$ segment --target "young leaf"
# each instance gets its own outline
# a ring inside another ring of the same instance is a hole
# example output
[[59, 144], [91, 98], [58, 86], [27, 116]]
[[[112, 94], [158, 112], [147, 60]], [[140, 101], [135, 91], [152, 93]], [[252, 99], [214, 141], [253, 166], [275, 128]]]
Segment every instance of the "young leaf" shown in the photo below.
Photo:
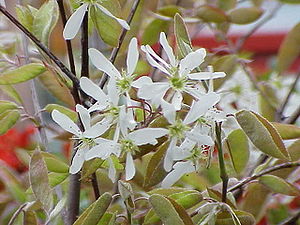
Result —
[[0, 135], [1, 135], [5, 134], [8, 130], [14, 126], [20, 117], [20, 114], [18, 110], [9, 110], [7, 111], [6, 111], [1, 114], [0, 115], [0, 125], [1, 123], [0, 130]]
[[112, 196], [110, 193], [106, 192], [107, 193], [102, 194], [99, 198], [84, 211], [75, 222], [73, 225], [97, 225], [100, 220], [105, 213], [109, 206], [112, 200]]
[[22, 98], [20, 96], [16, 90], [12, 85], [5, 85], [4, 87], [4, 84], [1, 88], [1, 90], [11, 98], [17, 103], [19, 104], [23, 104]]
[[36, 63], [32, 63], [19, 67], [16, 69], [8, 71], [5, 72], [0, 75], [0, 85], [15, 84], [24, 82], [34, 78], [46, 71], [46, 69], [42, 64]]
[[59, 200], [59, 201], [52, 211], [51, 212], [48, 219], [47, 220], [45, 224], [48, 225], [53, 219], [59, 215], [59, 214], [64, 208], [67, 201], [67, 199], [65, 195], [63, 198]]
[[78, 114], [74, 111], [70, 109], [60, 105], [54, 104], [49, 104], [47, 105], [46, 105], [44, 109], [48, 112], [50, 113], [55, 109], [62, 113], [66, 115], [72, 120], [75, 122], [76, 122], [78, 118]]
[[273, 175], [264, 175], [259, 178], [259, 182], [267, 187], [273, 191], [273, 192], [291, 196], [298, 196], [300, 195], [300, 191], [290, 183], [281, 178], [278, 177]]
[[69, 171], [69, 166], [64, 162], [60, 159], [54, 155], [50, 153], [45, 152], [41, 152], [41, 153], [46, 164], [47, 168], [50, 172], [61, 173], [68, 173]]
[[30, 31], [32, 31], [32, 27], [34, 18], [34, 16], [29, 8], [24, 6], [18, 5], [17, 5], [15, 9], [16, 9], [16, 14], [18, 19], [24, 27], [25, 27]]
[[237, 2], [237, 0], [218, 0], [218, 6], [222, 9], [226, 11], [231, 9], [235, 7]]
[[264, 153], [276, 158], [289, 159], [289, 155], [284, 145], [282, 140], [277, 131], [266, 119], [256, 113], [245, 110], [242, 110], [236, 113], [236, 118], [239, 124], [251, 141], [258, 149]]
[[227, 15], [226, 15], [224, 11], [219, 8], [209, 5], [203, 5], [199, 7], [197, 11], [197, 16], [203, 20], [203, 21], [207, 22], [222, 23], [228, 21]]
[[33, 192], [37, 200], [38, 199], [42, 203], [43, 207], [47, 213], [50, 213], [51, 209], [52, 209], [53, 199], [52, 191], [49, 184], [48, 173], [47, 167], [42, 155], [41, 151], [37, 149], [38, 150], [35, 150], [31, 158], [29, 172], [30, 180], [30, 184]]
[[38, 225], [38, 221], [36, 213], [33, 211], [24, 211], [23, 224], [30, 225]]
[[232, 10], [229, 14], [229, 19], [232, 23], [237, 24], [248, 24], [253, 22], [260, 18], [263, 13], [263, 11], [261, 8], [257, 7], [250, 7], [246, 8], [239, 8]]
[[58, 185], [64, 181], [69, 175], [69, 173], [60, 173], [50, 172], [48, 175], [49, 180], [49, 184], [51, 188], [52, 188]]
[[[244, 225], [255, 225], [256, 223], [256, 221], [254, 217], [250, 213], [242, 211], [236, 210], [238, 211], [233, 211], [236, 216], [241, 224]], [[239, 223], [234, 220], [232, 216], [229, 212], [222, 212], [217, 214], [216, 225], [228, 225], [239, 224]]]
[[283, 140], [293, 139], [300, 138], [300, 127], [299, 127], [295, 125], [279, 123], [275, 122], [272, 122], [272, 124], [278, 132]]
[[8, 101], [0, 100], [0, 114], [8, 110], [10, 110], [17, 109], [19, 107], [13, 102]]
[[238, 129], [231, 132], [226, 139], [225, 146], [227, 147], [230, 154], [234, 169], [238, 174], [242, 172], [245, 169], [248, 162], [250, 153], [249, 152], [249, 146], [247, 137], [245, 133], [240, 129]]
[[105, 213], [97, 225], [115, 225], [116, 223], [116, 213]]
[[147, 45], [152, 45], [156, 43], [158, 41], [160, 33], [163, 32], [164, 32], [168, 29], [170, 22], [159, 19], [154, 19], [146, 27], [142, 36], [142, 44], [144, 45], [149, 44]]
[[[260, 114], [269, 121], [275, 121], [276, 116], [276, 112], [277, 113], [275, 108], [274, 105], [277, 106], [279, 105], [279, 100], [276, 94], [276, 89], [272, 87], [269, 83], [263, 82], [265, 83], [260, 83], [259, 85], [261, 89], [264, 94], [264, 97], [260, 92], [258, 100], [259, 102], [259, 106]], [[266, 95], [267, 97], [267, 98], [265, 97]]]

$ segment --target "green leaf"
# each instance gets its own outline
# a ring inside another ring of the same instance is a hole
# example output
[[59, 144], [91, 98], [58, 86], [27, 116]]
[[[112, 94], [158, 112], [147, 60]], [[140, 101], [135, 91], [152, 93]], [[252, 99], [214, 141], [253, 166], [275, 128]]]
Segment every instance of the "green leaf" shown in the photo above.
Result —
[[97, 224], [105, 213], [109, 206], [112, 200], [112, 196], [110, 193], [106, 192], [107, 193], [102, 194], [98, 199], [85, 210], [75, 222], [73, 225], [97, 225]]
[[274, 122], [270, 123], [273, 125], [280, 135], [283, 140], [293, 139], [300, 138], [300, 127], [299, 127], [295, 125], [290, 124], [286, 124]]
[[46, 164], [47, 168], [50, 172], [61, 173], [68, 173], [69, 169], [69, 168], [68, 164], [67, 164], [60, 159], [54, 155], [50, 153], [46, 152], [41, 152], [41, 153]]
[[292, 161], [295, 161], [300, 159], [300, 139], [299, 139], [294, 142], [288, 147], [288, 151], [290, 154]]
[[246, 167], [249, 160], [249, 154], [250, 156], [249, 150], [249, 146], [247, 137], [245, 133], [240, 129], [236, 129], [230, 133], [226, 139], [226, 145], [225, 145], [228, 149], [235, 171], [239, 174], [243, 172]]
[[258, 149], [264, 153], [276, 158], [289, 159], [289, 155], [278, 132], [273, 126], [273, 125], [264, 118], [256, 113], [245, 110], [242, 110], [236, 113], [236, 118], [239, 124], [251, 141]]
[[166, 142], [164, 144], [160, 146], [158, 150], [153, 154], [148, 164], [146, 169], [146, 173], [144, 178], [144, 182], [143, 186], [146, 187], [151, 187], [157, 184], [162, 181], [167, 174], [163, 166], [164, 157], [169, 144], [170, 143]]
[[173, 187], [169, 188], [157, 188], [152, 190], [147, 193], [150, 195], [157, 194], [161, 195], [168, 196], [172, 194], [179, 193], [184, 191], [188, 191], [188, 189], [176, 187]]
[[277, 68], [279, 72], [280, 73], [284, 71], [289, 68], [289, 67], [295, 60], [299, 55], [300, 53], [300, 23], [298, 23], [290, 30], [284, 39], [279, 49], [277, 60], [278, 60], [277, 67]]
[[155, 212], [159, 217], [165, 225], [182, 225], [193, 224], [191, 219], [183, 208], [178, 205], [174, 200], [171, 200], [161, 195], [155, 194], [154, 194], [150, 196], [149, 201]]
[[[216, 190], [213, 188], [207, 188], [207, 192], [211, 198], [212, 198], [220, 202], [222, 201], [222, 195], [221, 191], [217, 190]], [[228, 194], [230, 193], [227, 193], [227, 203], [230, 207], [235, 208], [236, 208], [236, 203], [231, 201], [228, 197], [229, 196]]]
[[0, 100], [0, 114], [8, 110], [10, 110], [17, 109], [19, 107], [13, 102], [8, 101]]
[[31, 158], [29, 170], [30, 184], [33, 192], [37, 200], [38, 198], [43, 205], [43, 207], [47, 213], [50, 213], [51, 209], [52, 209], [53, 199], [52, 191], [49, 184], [48, 173], [45, 161], [44, 160], [41, 151], [37, 149], [38, 150], [35, 150]]
[[49, 1], [43, 4], [39, 10], [35, 14], [32, 26], [32, 32], [41, 42], [47, 46], [49, 45], [49, 40], [51, 33], [53, 30], [58, 21], [59, 15], [59, 8], [57, 2], [54, 0], [49, 0]]
[[259, 97], [259, 106], [260, 114], [268, 120], [271, 121], [275, 121], [276, 117], [277, 110], [275, 109], [278, 108], [273, 106], [279, 106], [279, 100], [276, 94], [276, 89], [272, 87], [269, 83], [263, 82], [264, 83], [260, 83], [259, 85], [264, 94], [264, 97], [260, 92]]
[[177, 13], [180, 14], [181, 12], [179, 7], [175, 5], [169, 5], [162, 7], [157, 10], [158, 13], [164, 16], [165, 16], [173, 18]]
[[300, 4], [300, 0], [278, 0], [283, 3], [294, 4]]
[[32, 31], [32, 27], [34, 19], [34, 16], [29, 8], [25, 6], [18, 5], [14, 8], [16, 9], [16, 14], [18, 19], [24, 27], [28, 29], [30, 31]]
[[159, 36], [161, 32], [166, 32], [169, 26], [170, 22], [159, 19], [154, 19], [147, 25], [143, 33], [142, 38], [142, 44], [145, 45], [147, 44], [152, 45], [158, 42]]
[[102, 217], [98, 224], [96, 225], [115, 225], [116, 223], [116, 213], [105, 213]]
[[50, 104], [46, 105], [44, 109], [48, 112], [51, 113], [54, 109], [57, 110], [62, 113], [66, 115], [72, 120], [76, 122], [78, 118], [78, 116], [77, 112], [74, 111], [66, 107], [60, 105], [54, 104]]
[[231, 9], [235, 7], [237, 2], [237, 0], [218, 0], [218, 6], [222, 9], [226, 11]]
[[27, 225], [37, 225], [39, 224], [38, 221], [36, 213], [33, 211], [24, 211], [23, 223]]
[[90, 160], [85, 163], [84, 163], [82, 171], [81, 179], [85, 179], [89, 177], [91, 175], [96, 172], [97, 169], [101, 167], [101, 166], [104, 162], [105, 161], [99, 158], [95, 158], [95, 159]]
[[50, 172], [48, 175], [49, 180], [49, 184], [51, 188], [52, 188], [58, 185], [64, 181], [69, 175], [68, 173], [60, 173]]
[[46, 223], [44, 224], [47, 224], [59, 215], [59, 214], [65, 207], [67, 201], [67, 197], [65, 195], [63, 198], [59, 200], [59, 201], [52, 211], [51, 212], [48, 218]]
[[185, 209], [188, 209], [199, 203], [203, 200], [203, 198], [200, 192], [195, 190], [187, 190], [189, 191], [184, 191], [179, 193], [175, 193], [168, 196], [170, 198], [176, 201], [176, 203], [177, 203]]
[[298, 196], [300, 195], [300, 191], [294, 186], [290, 183], [281, 178], [278, 177], [273, 175], [264, 175], [259, 178], [259, 182], [267, 187], [273, 191], [273, 192], [291, 196]]
[[[105, 14], [95, 6], [93, 5], [92, 5], [89, 10], [90, 16], [97, 31], [102, 40], [107, 44], [111, 46], [115, 47], [118, 45], [120, 33], [121, 33], [121, 27], [118, 22], [113, 19]], [[118, 0], [111, 0], [109, 1], [104, 1], [100, 4], [110, 11], [114, 16], [119, 17], [120, 17], [121, 13], [121, 8], [120, 4]]]
[[2, 87], [1, 85], [1, 90], [16, 102], [20, 104], [23, 104], [23, 102], [20, 96], [16, 90], [12, 85], [3, 85]]
[[[256, 221], [254, 217], [250, 213], [242, 211], [240, 211], [236, 210], [238, 211], [233, 211], [239, 220], [241, 225], [255, 225], [256, 223]], [[229, 225], [238, 224], [233, 220], [232, 215], [228, 212], [222, 212], [217, 214], [216, 225]]]
[[207, 22], [222, 23], [228, 21], [227, 15], [226, 15], [224, 11], [219, 8], [209, 5], [201, 5], [197, 10], [197, 16], [204, 21]]
[[46, 69], [42, 64], [36, 63], [32, 63], [19, 67], [16, 69], [8, 71], [5, 72], [0, 75], [0, 85], [15, 84], [24, 82], [34, 78], [46, 71]]
[[18, 110], [8, 110], [1, 114], [0, 115], [0, 125], [1, 123], [0, 130], [0, 135], [1, 135], [5, 134], [8, 130], [14, 126], [19, 119], [20, 118], [20, 114]]
[[230, 12], [229, 15], [229, 19], [232, 23], [237, 24], [248, 24], [253, 22], [260, 18], [263, 13], [263, 11], [261, 8], [257, 7], [253, 6], [255, 7], [239, 8], [235, 9]]

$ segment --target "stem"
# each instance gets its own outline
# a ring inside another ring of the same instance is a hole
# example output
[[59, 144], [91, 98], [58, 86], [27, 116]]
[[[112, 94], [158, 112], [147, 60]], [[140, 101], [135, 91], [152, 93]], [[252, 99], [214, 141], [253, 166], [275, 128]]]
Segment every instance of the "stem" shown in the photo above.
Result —
[[221, 123], [217, 123], [216, 121], [216, 143], [218, 150], [218, 155], [220, 171], [220, 177], [222, 180], [222, 202], [225, 202], [226, 204], [227, 193], [228, 181], [228, 177], [225, 166], [224, 159], [222, 144], [221, 133]]
[[94, 192], [95, 198], [96, 199], [98, 199], [100, 196], [100, 191], [98, 185], [96, 173], [93, 173], [92, 176], [92, 184]]
[[[125, 37], [127, 33], [127, 30], [123, 28], [121, 33], [119, 41], [118, 46], [113, 49], [109, 60], [113, 63], [114, 63], [116, 59], [122, 45], [124, 41]], [[130, 12], [128, 16], [126, 22], [130, 25], [137, 9], [141, 0], [135, 0], [135, 2], [134, 2]], [[103, 88], [108, 79], [108, 75], [104, 73], [99, 83], [99, 85], [102, 89]]]
[[15, 25], [31, 40], [51, 59], [60, 69], [73, 83], [73, 86], [77, 88], [79, 91], [79, 81], [77, 78], [55, 55], [43, 44], [26, 28], [11, 14], [2, 6], [0, 6], [0, 11]]
[[[69, 40], [65, 40], [67, 47], [68, 57], [69, 61], [70, 69], [73, 74], [76, 74], [76, 69], [74, 59], [72, 47], [71, 41]], [[65, 11], [64, 6], [63, 0], [57, 0], [63, 25], [65, 27], [67, 20]]]
[[16, 211], [13, 215], [8, 223], [8, 225], [13, 225], [15, 221], [18, 216], [26, 206], [28, 204], [26, 203], [25, 203], [21, 205]]
[[81, 54], [81, 77], [89, 77], [89, 63], [88, 46], [89, 42], [88, 35], [88, 14], [86, 11], [82, 24], [82, 29], [81, 46], [82, 49]]
[[298, 107], [292, 115], [285, 121], [284, 122], [284, 123], [289, 124], [294, 124], [300, 116], [300, 106], [298, 106]]
[[234, 187], [229, 188], [228, 192], [230, 192], [238, 189], [242, 187], [252, 181], [266, 174], [279, 170], [287, 168], [299, 167], [300, 166], [300, 162], [299, 161], [297, 162], [289, 162], [277, 165], [266, 169], [257, 174], [247, 178], [238, 184], [233, 186]]
[[72, 225], [76, 220], [79, 213], [80, 192], [80, 173], [76, 173], [78, 174], [71, 174], [70, 176], [70, 180], [68, 200], [67, 223], [66, 225]]

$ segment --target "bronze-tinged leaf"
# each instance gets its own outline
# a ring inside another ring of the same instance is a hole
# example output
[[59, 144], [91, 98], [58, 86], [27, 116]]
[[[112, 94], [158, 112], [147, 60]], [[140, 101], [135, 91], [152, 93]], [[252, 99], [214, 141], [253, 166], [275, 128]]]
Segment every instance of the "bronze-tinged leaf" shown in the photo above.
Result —
[[[237, 217], [242, 225], [255, 225], [256, 223], [256, 221], [254, 217], [250, 213], [238, 210], [234, 211], [234, 212]], [[229, 212], [222, 212], [217, 214], [216, 225], [229, 225], [238, 224], [234, 222], [232, 216]]]
[[33, 211], [24, 211], [24, 217], [23, 222], [24, 220], [24, 225], [38, 225], [38, 221], [36, 213]]
[[273, 126], [273, 125], [264, 118], [256, 113], [246, 110], [242, 110], [236, 113], [236, 118], [239, 124], [251, 141], [258, 149], [264, 153], [276, 158], [286, 159], [290, 159], [287, 149], [286, 149], [280, 136], [276, 129]]
[[300, 23], [298, 23], [290, 30], [284, 39], [280, 46], [277, 58], [277, 68], [279, 72], [280, 73], [281, 73], [288, 69], [289, 67], [299, 55], [300, 53]]
[[197, 16], [204, 21], [207, 22], [222, 23], [228, 21], [228, 18], [226, 14], [222, 9], [209, 5], [201, 5], [197, 10]]
[[284, 140], [300, 138], [300, 127], [296, 126], [297, 125], [286, 124], [274, 122], [272, 122], [272, 124], [278, 132], [282, 139]]
[[243, 8], [239, 8], [232, 10], [229, 14], [229, 21], [235, 24], [248, 24], [253, 22], [260, 18], [263, 13], [263, 11], [261, 8], [257, 7], [247, 7]]

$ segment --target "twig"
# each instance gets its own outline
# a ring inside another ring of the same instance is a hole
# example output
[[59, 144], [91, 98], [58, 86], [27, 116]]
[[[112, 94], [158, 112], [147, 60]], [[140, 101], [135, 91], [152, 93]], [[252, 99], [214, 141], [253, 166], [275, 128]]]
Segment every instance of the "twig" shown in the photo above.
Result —
[[76, 173], [78, 174], [74, 174], [70, 175], [70, 179], [68, 200], [67, 218], [67, 224], [65, 225], [72, 225], [76, 220], [79, 213], [80, 192], [80, 173]]
[[277, 165], [266, 169], [257, 174], [247, 178], [241, 182], [234, 186], [228, 189], [228, 192], [230, 192], [238, 189], [242, 187], [252, 181], [266, 174], [279, 170], [287, 168], [298, 167], [300, 166], [300, 162], [299, 161], [297, 162], [289, 162]]
[[300, 106], [298, 106], [298, 107], [295, 111], [291, 116], [287, 118], [288, 119], [284, 121], [284, 123], [289, 124], [294, 124], [300, 116]]
[[88, 36], [88, 14], [86, 11], [82, 24], [82, 29], [81, 46], [81, 77], [89, 77], [89, 63], [88, 46], [89, 41]]
[[297, 221], [300, 217], [300, 210], [298, 210], [297, 213], [281, 223], [278, 225], [293, 225], [297, 224]]
[[24, 204], [20, 206], [12, 216], [10, 219], [10, 222], [9, 220], [8, 225], [13, 225], [15, 221], [18, 216], [26, 206], [27, 204], [28, 203], [24, 203]]
[[216, 121], [216, 143], [218, 151], [218, 156], [220, 173], [220, 177], [222, 180], [222, 202], [224, 202], [226, 203], [227, 196], [228, 178], [228, 177], [225, 166], [224, 159], [222, 144], [221, 133], [221, 123], [217, 123]]
[[92, 184], [94, 192], [95, 198], [96, 199], [98, 199], [100, 196], [100, 190], [99, 190], [97, 178], [96, 173], [93, 173], [92, 176]]
[[[113, 64], [114, 63], [116, 59], [123, 42], [127, 33], [127, 30], [124, 28], [123, 28], [121, 33], [119, 41], [118, 46], [113, 49], [110, 58], [110, 60]], [[132, 7], [127, 19], [127, 23], [130, 25], [137, 9], [141, 0], [135, 0]], [[102, 89], [103, 88], [108, 79], [108, 75], [104, 73], [99, 83], [99, 85]]]

